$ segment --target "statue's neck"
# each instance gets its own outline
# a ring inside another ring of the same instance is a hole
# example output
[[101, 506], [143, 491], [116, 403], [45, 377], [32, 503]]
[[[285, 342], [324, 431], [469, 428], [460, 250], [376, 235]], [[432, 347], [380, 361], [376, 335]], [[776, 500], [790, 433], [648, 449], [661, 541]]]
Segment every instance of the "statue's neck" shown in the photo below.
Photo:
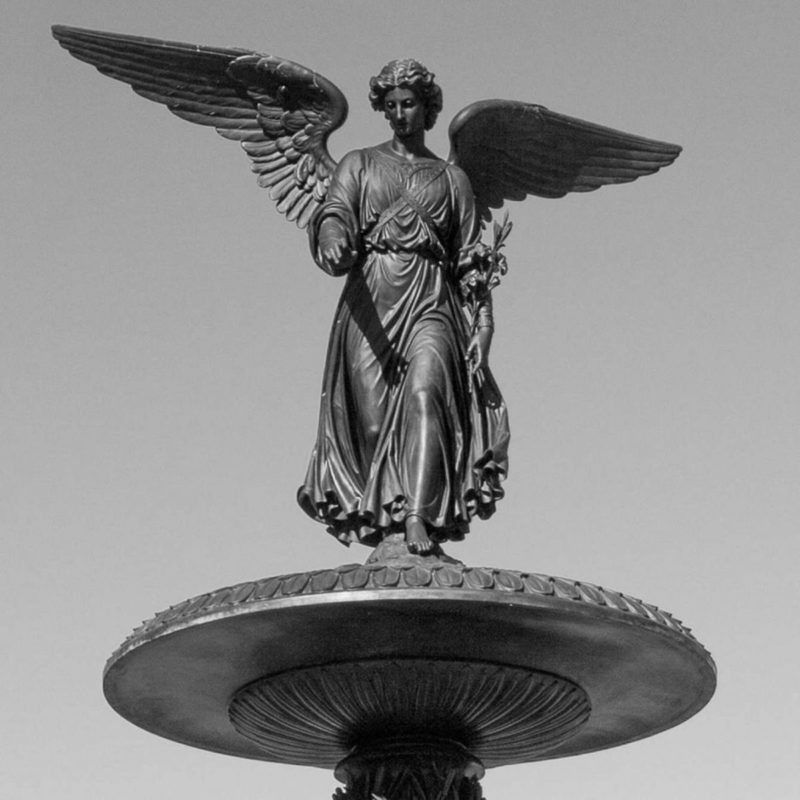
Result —
[[413, 160], [417, 158], [430, 158], [432, 155], [425, 146], [425, 131], [418, 131], [411, 135], [402, 137], [395, 135], [389, 145], [394, 154], [408, 160]]

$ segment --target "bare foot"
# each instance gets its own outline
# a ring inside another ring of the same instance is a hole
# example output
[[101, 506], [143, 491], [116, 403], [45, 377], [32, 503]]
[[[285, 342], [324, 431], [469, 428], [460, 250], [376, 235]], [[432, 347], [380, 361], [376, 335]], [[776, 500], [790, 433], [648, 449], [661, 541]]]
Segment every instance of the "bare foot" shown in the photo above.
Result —
[[410, 552], [420, 554], [428, 554], [433, 548], [433, 543], [428, 536], [426, 527], [424, 522], [419, 516], [413, 515], [408, 515], [405, 520], [406, 542], [407, 547]]
[[360, 526], [358, 534], [360, 539], [365, 539], [375, 533], [374, 529], [366, 525]]

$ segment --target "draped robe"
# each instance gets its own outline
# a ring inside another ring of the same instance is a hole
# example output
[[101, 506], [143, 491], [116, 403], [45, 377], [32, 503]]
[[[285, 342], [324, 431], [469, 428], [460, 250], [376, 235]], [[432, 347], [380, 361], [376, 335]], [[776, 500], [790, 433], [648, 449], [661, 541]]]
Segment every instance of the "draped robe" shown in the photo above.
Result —
[[507, 468], [508, 425], [505, 406], [490, 371], [484, 368], [471, 375], [466, 362], [471, 327], [461, 306], [458, 283], [467, 250], [479, 240], [480, 227], [469, 182], [461, 169], [434, 158], [409, 162], [381, 146], [348, 154], [339, 164], [325, 199], [309, 225], [310, 246], [318, 265], [320, 240], [335, 230], [335, 237], [359, 254], [349, 271], [332, 327], [324, 373], [318, 433], [305, 480], [297, 495], [301, 507], [342, 542], [360, 541], [375, 547], [385, 533], [403, 530], [406, 515], [422, 517], [434, 541], [462, 539], [472, 516], [487, 517], [493, 514]]

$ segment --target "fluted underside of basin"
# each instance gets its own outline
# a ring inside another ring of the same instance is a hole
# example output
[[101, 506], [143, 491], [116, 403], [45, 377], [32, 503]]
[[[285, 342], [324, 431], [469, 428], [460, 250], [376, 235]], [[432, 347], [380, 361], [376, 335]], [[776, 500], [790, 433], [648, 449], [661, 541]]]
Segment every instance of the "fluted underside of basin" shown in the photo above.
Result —
[[234, 728], [264, 751], [266, 757], [299, 764], [314, 764], [322, 760], [334, 760], [342, 753], [391, 736], [430, 736], [457, 741], [482, 760], [490, 762], [519, 762], [533, 759], [574, 735], [590, 716], [590, 704], [585, 692], [568, 680], [540, 672], [500, 665], [415, 659], [342, 663], [294, 671], [259, 680], [236, 692], [228, 711]]

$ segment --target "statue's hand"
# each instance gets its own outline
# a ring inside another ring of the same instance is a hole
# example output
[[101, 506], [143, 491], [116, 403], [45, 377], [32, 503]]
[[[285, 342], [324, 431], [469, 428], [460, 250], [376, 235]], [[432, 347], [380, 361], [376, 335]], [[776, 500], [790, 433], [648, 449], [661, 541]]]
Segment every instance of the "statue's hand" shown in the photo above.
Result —
[[320, 245], [319, 250], [319, 259], [320, 265], [324, 270], [333, 275], [340, 275], [345, 273], [354, 265], [358, 252], [352, 249], [341, 239], [334, 239]]
[[484, 368], [488, 366], [488, 359], [493, 333], [492, 327], [481, 327], [473, 334], [467, 351], [466, 358], [471, 374], [480, 368]]

